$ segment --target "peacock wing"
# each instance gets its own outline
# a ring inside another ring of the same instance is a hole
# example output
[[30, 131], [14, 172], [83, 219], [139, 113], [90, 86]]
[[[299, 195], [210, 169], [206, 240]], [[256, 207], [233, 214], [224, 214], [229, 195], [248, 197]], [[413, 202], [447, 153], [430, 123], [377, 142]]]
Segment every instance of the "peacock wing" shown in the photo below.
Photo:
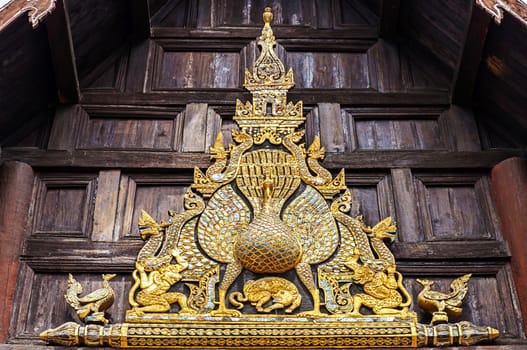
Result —
[[426, 299], [438, 301], [444, 301], [449, 299], [453, 297], [454, 295], [442, 293], [443, 292], [434, 291], [430, 290], [430, 291], [425, 292], [424, 295], [426, 298]]
[[338, 227], [340, 232], [340, 245], [337, 253], [333, 255], [331, 259], [320, 266], [321, 269], [322, 267], [325, 271], [333, 273], [349, 273], [350, 269], [346, 265], [346, 264], [350, 258], [355, 252], [357, 245], [355, 237], [348, 227], [340, 222], [337, 222]]
[[234, 261], [233, 250], [238, 234], [242, 231], [243, 227], [251, 221], [251, 210], [241, 197], [236, 193], [229, 183], [216, 191], [207, 204], [206, 208], [201, 215], [197, 227], [197, 238], [200, 246], [209, 258], [219, 262], [229, 263]]
[[199, 281], [205, 272], [210, 270], [210, 269], [218, 264], [205, 256], [198, 247], [195, 238], [195, 232], [198, 221], [198, 217], [195, 217], [187, 222], [182, 228], [180, 234], [178, 244], [177, 246], [181, 252], [180, 254], [189, 265], [187, 269], [182, 272], [183, 280], [188, 281]]
[[85, 304], [95, 302], [101, 300], [101, 299], [106, 297], [111, 293], [108, 289], [102, 288], [97, 290], [96, 290], [86, 295], [81, 298], [79, 298], [79, 302], [83, 304]]
[[285, 209], [282, 216], [282, 220], [291, 227], [294, 232], [296, 232], [301, 243], [303, 251], [302, 261], [310, 264], [314, 264], [322, 262], [328, 259], [334, 252], [338, 246], [339, 242], [339, 233], [336, 224], [329, 207], [325, 199], [317, 190], [307, 184], [302, 193], [293, 200]]

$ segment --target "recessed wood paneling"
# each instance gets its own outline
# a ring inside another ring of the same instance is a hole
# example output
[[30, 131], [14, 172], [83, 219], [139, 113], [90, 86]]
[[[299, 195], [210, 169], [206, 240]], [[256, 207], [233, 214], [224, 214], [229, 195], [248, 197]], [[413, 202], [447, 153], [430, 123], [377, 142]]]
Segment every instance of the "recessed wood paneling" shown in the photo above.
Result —
[[314, 22], [313, 18], [314, 4], [313, 0], [296, 1], [282, 0], [274, 1], [270, 4], [267, 0], [220, 0], [216, 2], [216, 12], [217, 16], [216, 23], [217, 26], [230, 26], [249, 25], [260, 26], [262, 22], [262, 12], [265, 7], [270, 6], [273, 10], [273, 25], [278, 25], [283, 24], [309, 26]]
[[415, 180], [420, 210], [421, 225], [427, 240], [466, 240], [489, 239], [501, 239], [489, 190], [489, 181], [487, 176], [479, 175], [444, 175], [418, 174]]
[[32, 234], [39, 235], [54, 236], [58, 235], [77, 236], [87, 237], [91, 229], [92, 219], [95, 176], [94, 175], [74, 174], [39, 174], [37, 182], [37, 194], [35, 200], [35, 207], [33, 217], [33, 229]]
[[365, 224], [372, 226], [382, 219], [388, 216], [395, 217], [395, 212], [391, 187], [390, 177], [382, 174], [354, 174], [349, 172], [346, 175], [346, 183], [352, 194], [352, 205], [349, 214], [354, 217], [358, 215], [362, 215], [364, 219]]
[[446, 148], [443, 143], [440, 134], [440, 130], [437, 119], [414, 119], [406, 118], [388, 119], [373, 119], [361, 117], [362, 118], [354, 118], [355, 134], [358, 149], [368, 150], [381, 149], [410, 150], [429, 149], [429, 150]]
[[[462, 315], [457, 318], [453, 317], [448, 320], [452, 322], [467, 321], [477, 324], [484, 324], [499, 330], [502, 336], [517, 337], [522, 336], [521, 319], [518, 310], [514, 306], [514, 296], [511, 292], [511, 279], [509, 270], [505, 265], [495, 274], [489, 274], [487, 273], [483, 275], [474, 273], [468, 284], [468, 291], [462, 305], [463, 311]], [[424, 274], [419, 274], [419, 279], [427, 279], [435, 282], [431, 289], [445, 293], [450, 293], [450, 283], [456, 278], [464, 274], [473, 272], [472, 267], [467, 266], [465, 271], [461, 272], [451, 273], [448, 278], [436, 276], [428, 276]], [[418, 319], [423, 323], [430, 322], [431, 316], [419, 308], [417, 301], [417, 296], [424, 287], [411, 278], [406, 277], [405, 284], [414, 299], [414, 309], [417, 313]]]
[[168, 51], [158, 50], [160, 56], [157, 61], [156, 82], [155, 80], [153, 90], [164, 90], [190, 88], [234, 88], [239, 86], [239, 66], [240, 58], [238, 52], [212, 52]]
[[173, 146], [175, 123], [176, 116], [173, 116], [174, 119], [134, 118], [92, 117], [87, 121], [87, 125], [78, 141], [78, 148], [83, 149], [111, 148], [124, 149], [148, 149], [171, 150]]
[[[17, 338], [35, 338], [44, 330], [76, 319], [76, 315], [69, 307], [64, 299], [64, 295], [67, 289], [68, 274], [47, 273], [35, 272], [26, 266], [22, 270], [20, 281], [20, 286], [23, 291], [19, 296], [24, 301], [17, 305], [15, 323], [12, 327]], [[128, 273], [116, 277], [109, 282], [115, 293], [115, 300], [113, 306], [108, 310], [112, 323], [124, 322], [125, 311], [129, 308], [128, 297], [128, 292], [132, 284], [132, 278]], [[101, 274], [95, 274], [73, 273], [74, 278], [83, 286], [84, 293], [80, 297], [102, 287], [102, 279]], [[112, 271], [104, 271], [105, 274]]]
[[367, 55], [363, 53], [314, 52], [288, 52], [287, 57], [286, 66], [292, 68], [295, 74], [295, 79], [296, 87], [301, 88], [370, 88], [368, 69], [368, 62]]
[[169, 219], [168, 212], [170, 210], [179, 213], [183, 211], [184, 194], [191, 180], [191, 177], [172, 176], [168, 175], [148, 176], [135, 175], [133, 176], [122, 176], [120, 188], [120, 205], [118, 209], [117, 216], [118, 223], [116, 227], [117, 232], [116, 236], [132, 238], [140, 238], [137, 224], [140, 216], [141, 210], [146, 210], [157, 222], [166, 221]]

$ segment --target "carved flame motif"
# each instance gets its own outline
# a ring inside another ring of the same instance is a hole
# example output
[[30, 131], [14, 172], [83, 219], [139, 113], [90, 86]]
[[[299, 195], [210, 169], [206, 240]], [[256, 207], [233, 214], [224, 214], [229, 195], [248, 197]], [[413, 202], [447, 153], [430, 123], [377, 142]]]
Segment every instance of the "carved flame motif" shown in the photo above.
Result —
[[[497, 336], [497, 331], [470, 325], [418, 325], [416, 314], [408, 309], [413, 301], [403, 284], [403, 276], [397, 269], [395, 258], [386, 245], [385, 239], [394, 240], [396, 227], [390, 216], [372, 227], [366, 225], [361, 217], [349, 217], [352, 197], [345, 185], [344, 169], [335, 177], [319, 163], [325, 153], [318, 136], [307, 149], [301, 142], [305, 132], [297, 129], [303, 124], [302, 102], [287, 102], [287, 91], [294, 86], [292, 70], [286, 71], [273, 49], [276, 44], [271, 26], [272, 12], [268, 7], [263, 14], [264, 27], [258, 41], [262, 51], [251, 74], [247, 69], [244, 86], [252, 93], [252, 102], [237, 101], [234, 118], [240, 129], [231, 133], [236, 144], [225, 147], [221, 132], [210, 151], [214, 163], [204, 172], [196, 167], [194, 181], [185, 196], [185, 211], [180, 214], [171, 212], [169, 220], [159, 224], [144, 212], [140, 221], [142, 237], [147, 241], [138, 256], [129, 298], [132, 309], [127, 312], [126, 323], [97, 331], [106, 337], [94, 340], [116, 347], [163, 348], [208, 347], [409, 347], [439, 345], [467, 345], [476, 341], [491, 340]], [[43, 333], [43, 339], [65, 344], [71, 340], [63, 333], [65, 329], [81, 334], [86, 328], [67, 325]]]

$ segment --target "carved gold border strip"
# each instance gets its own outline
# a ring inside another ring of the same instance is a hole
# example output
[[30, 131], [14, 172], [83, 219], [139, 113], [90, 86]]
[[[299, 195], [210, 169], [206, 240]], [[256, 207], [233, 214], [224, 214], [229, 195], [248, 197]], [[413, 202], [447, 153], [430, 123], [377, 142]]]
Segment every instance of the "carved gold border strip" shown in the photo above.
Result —
[[0, 9], [0, 32], [5, 29], [8, 25], [20, 16], [27, 12], [29, 22], [35, 29], [41, 21], [55, 9], [56, 0], [12, 0]]
[[500, 23], [504, 16], [503, 12], [504, 10], [508, 12], [521, 21], [525, 25], [527, 25], [527, 0], [476, 0], [476, 4], [486, 10], [489, 14], [493, 16], [494, 20], [498, 23]]

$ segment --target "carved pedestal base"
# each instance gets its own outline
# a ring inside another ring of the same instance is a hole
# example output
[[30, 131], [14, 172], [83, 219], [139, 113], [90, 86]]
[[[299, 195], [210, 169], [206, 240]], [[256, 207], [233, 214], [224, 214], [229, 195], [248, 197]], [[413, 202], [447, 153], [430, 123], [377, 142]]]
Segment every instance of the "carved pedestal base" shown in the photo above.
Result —
[[433, 326], [419, 324], [412, 320], [403, 320], [391, 317], [364, 316], [353, 318], [324, 318], [320, 319], [269, 317], [245, 317], [241, 318], [196, 316], [188, 316], [185, 320], [163, 319], [163, 315], [155, 315], [159, 323], [129, 323], [103, 326], [95, 325], [82, 326], [71, 322], [42, 333], [39, 338], [49, 343], [71, 346], [110, 346], [116, 348], [172, 348], [209, 347], [233, 348], [242, 347], [283, 348], [289, 347], [300, 348], [326, 347], [355, 348], [369, 348], [382, 347], [386, 348], [457, 345], [469, 345], [484, 341], [490, 341], [498, 336], [498, 331], [488, 327], [478, 327], [466, 322]]
[[448, 322], [448, 316], [446, 312], [442, 311], [435, 311], [437, 312], [433, 312], [432, 316], [431, 325], [434, 325]]

